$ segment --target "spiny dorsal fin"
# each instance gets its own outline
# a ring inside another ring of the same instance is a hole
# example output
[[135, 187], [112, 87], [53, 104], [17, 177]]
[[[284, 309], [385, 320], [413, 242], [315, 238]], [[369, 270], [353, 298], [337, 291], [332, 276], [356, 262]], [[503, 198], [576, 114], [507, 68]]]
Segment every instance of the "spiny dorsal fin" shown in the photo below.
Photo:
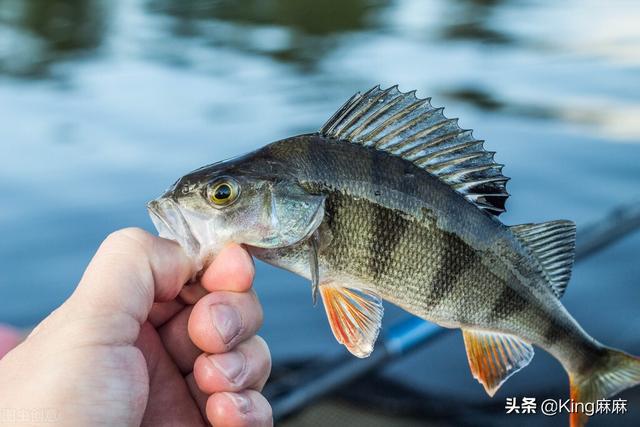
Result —
[[574, 260], [576, 227], [572, 221], [564, 220], [558, 220], [535, 224], [531, 223], [512, 226], [510, 228], [523, 245], [538, 259], [553, 291], [558, 298], [562, 297], [570, 278]]
[[472, 374], [484, 387], [489, 396], [493, 396], [499, 388], [509, 377], [529, 364], [533, 357], [534, 351], [531, 345], [512, 335], [468, 329], [462, 329], [468, 360]]
[[418, 99], [413, 91], [404, 94], [394, 86], [384, 90], [377, 86], [363, 94], [357, 93], [342, 106], [319, 131], [321, 135], [379, 149], [408, 160], [439, 178], [461, 194], [478, 207], [496, 216], [505, 211], [505, 203], [508, 196], [505, 186], [508, 179], [501, 172], [503, 166], [494, 162], [494, 152], [486, 151], [483, 146], [483, 141], [473, 139], [472, 131], [459, 128], [456, 119], [447, 119], [443, 114], [443, 108], [434, 108], [430, 103], [430, 99]]

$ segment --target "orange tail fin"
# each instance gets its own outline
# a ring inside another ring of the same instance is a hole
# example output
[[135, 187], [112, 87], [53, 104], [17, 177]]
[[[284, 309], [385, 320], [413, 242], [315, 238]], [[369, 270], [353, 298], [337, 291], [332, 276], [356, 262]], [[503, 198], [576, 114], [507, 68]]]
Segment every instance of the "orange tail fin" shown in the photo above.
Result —
[[[640, 358], [628, 354], [614, 349], [607, 348], [605, 354], [596, 363], [595, 368], [584, 374], [570, 374], [570, 397], [575, 402], [595, 402], [599, 399], [608, 398], [626, 389], [640, 384]], [[588, 420], [588, 416], [580, 412], [570, 414], [570, 427], [582, 427]]]

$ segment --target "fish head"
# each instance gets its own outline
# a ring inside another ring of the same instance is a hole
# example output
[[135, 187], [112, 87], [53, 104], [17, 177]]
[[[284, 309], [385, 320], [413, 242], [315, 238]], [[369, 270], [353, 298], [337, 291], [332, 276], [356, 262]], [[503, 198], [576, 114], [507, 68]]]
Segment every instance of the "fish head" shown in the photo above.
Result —
[[242, 157], [200, 168], [182, 177], [160, 197], [148, 203], [147, 207], [153, 222], [161, 236], [178, 242], [197, 265], [198, 269], [206, 266], [226, 244], [233, 242], [259, 248], [271, 249], [291, 246], [308, 238], [319, 226], [324, 216], [324, 196], [311, 194], [304, 190], [295, 177], [286, 172], [287, 167], [257, 152]]

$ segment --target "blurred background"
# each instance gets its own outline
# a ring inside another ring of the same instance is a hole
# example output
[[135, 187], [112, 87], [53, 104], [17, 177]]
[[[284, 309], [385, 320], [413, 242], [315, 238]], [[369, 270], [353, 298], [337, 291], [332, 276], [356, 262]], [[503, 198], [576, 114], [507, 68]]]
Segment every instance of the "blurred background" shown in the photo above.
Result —
[[[317, 130], [350, 95], [373, 86], [398, 84], [402, 91], [417, 89], [419, 96], [427, 97], [483, 140], [510, 177], [508, 212], [500, 217], [507, 224], [569, 218], [580, 227], [598, 219], [618, 205], [640, 200], [640, 1], [416, 0], [234, 0], [0, 0], [0, 322], [26, 328], [37, 323], [70, 294], [94, 251], [105, 236], [117, 228], [134, 225], [153, 231], [144, 206], [184, 173], [203, 165], [238, 155], [284, 137]], [[341, 390], [286, 421], [286, 425], [495, 425], [500, 424], [567, 425], [567, 417], [504, 416], [505, 397], [519, 395], [568, 397], [568, 381], [560, 365], [542, 351], [491, 400], [470, 375], [460, 334], [454, 333], [369, 376], [366, 392]], [[640, 355], [640, 233], [634, 233], [577, 266], [563, 303], [595, 338]], [[333, 338], [321, 307], [312, 307], [309, 284], [297, 277], [260, 264], [256, 286], [265, 308], [263, 335], [270, 344], [276, 366], [345, 353]], [[639, 425], [640, 400], [632, 390], [621, 396], [631, 399], [627, 416], [594, 417], [593, 425]], [[491, 405], [482, 418], [465, 416], [465, 407]], [[403, 313], [390, 306], [385, 317], [385, 328]]]

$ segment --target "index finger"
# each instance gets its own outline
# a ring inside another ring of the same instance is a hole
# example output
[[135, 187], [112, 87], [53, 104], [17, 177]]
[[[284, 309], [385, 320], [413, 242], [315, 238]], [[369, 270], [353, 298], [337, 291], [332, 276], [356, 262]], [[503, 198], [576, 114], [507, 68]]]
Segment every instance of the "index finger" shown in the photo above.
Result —
[[242, 246], [234, 243], [225, 246], [207, 269], [201, 279], [201, 284], [208, 292], [219, 291], [224, 291], [243, 292], [248, 291], [251, 287], [255, 272], [255, 269], [252, 257]]

